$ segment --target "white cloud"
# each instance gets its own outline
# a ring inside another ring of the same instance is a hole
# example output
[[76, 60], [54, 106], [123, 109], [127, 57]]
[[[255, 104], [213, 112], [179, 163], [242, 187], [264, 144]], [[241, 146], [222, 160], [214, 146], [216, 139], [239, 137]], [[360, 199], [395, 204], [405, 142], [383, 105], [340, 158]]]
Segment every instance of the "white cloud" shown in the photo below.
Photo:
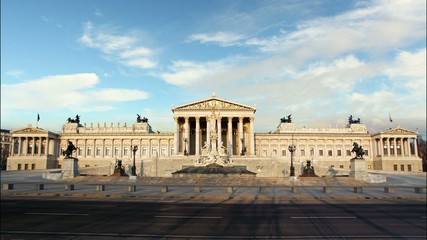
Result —
[[131, 67], [135, 67], [143, 69], [152, 68], [156, 67], [158, 63], [155, 60], [151, 59], [154, 51], [142, 45], [141, 40], [135, 33], [121, 34], [115, 34], [116, 30], [114, 28], [107, 26], [96, 26], [91, 22], [86, 22], [84, 25], [83, 33], [79, 40], [80, 42], [89, 47], [98, 49], [102, 52], [106, 54], [112, 59], [123, 64]]
[[214, 33], [207, 33], [193, 34], [189, 36], [188, 41], [198, 41], [202, 43], [212, 43], [217, 44], [224, 47], [231, 46], [238, 44], [240, 40], [244, 39], [246, 37], [244, 36], [245, 35], [228, 32], [218, 32]]
[[2, 109], [15, 110], [48, 109], [86, 109], [93, 111], [100, 109], [111, 109], [111, 106], [107, 108], [102, 104], [98, 103], [107, 101], [111, 103], [119, 101], [129, 101], [147, 99], [148, 93], [139, 90], [129, 89], [95, 89], [100, 80], [96, 74], [92, 73], [76, 73], [78, 74], [60, 75], [56, 75], [46, 76], [38, 79], [12, 84], [2, 84], [1, 89], [2, 100], [1, 105]]

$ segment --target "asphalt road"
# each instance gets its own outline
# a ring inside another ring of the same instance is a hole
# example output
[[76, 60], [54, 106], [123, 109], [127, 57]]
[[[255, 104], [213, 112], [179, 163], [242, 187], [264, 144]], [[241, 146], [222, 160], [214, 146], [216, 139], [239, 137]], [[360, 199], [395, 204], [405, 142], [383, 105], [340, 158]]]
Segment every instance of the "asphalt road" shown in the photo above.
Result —
[[167, 239], [236, 239], [259, 238], [316, 239], [426, 239], [426, 205], [417, 203], [409, 204], [396, 203], [392, 204], [300, 204], [296, 203], [286, 204], [212, 204], [161, 202], [152, 203], [132, 201], [18, 199], [1, 199], [1, 239], [136, 239], [158, 238]]

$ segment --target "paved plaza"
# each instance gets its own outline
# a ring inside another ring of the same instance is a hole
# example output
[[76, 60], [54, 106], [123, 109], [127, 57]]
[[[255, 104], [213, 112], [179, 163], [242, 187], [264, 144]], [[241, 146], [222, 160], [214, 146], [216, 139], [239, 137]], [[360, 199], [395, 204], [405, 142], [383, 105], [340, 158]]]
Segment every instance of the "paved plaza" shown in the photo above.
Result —
[[1, 178], [2, 186], [1, 197], [37, 197], [60, 198], [111, 199], [129, 201], [156, 201], [193, 202], [268, 203], [285, 203], [290, 201], [307, 202], [347, 202], [386, 201], [390, 202], [399, 201], [417, 201], [426, 202], [426, 175], [422, 173], [412, 175], [384, 174], [387, 178], [386, 183], [370, 183], [346, 177], [299, 178], [294, 181], [284, 178], [208, 178], [155, 178], [139, 177], [135, 180], [128, 177], [98, 176], [81, 176], [65, 181], [56, 181], [45, 179], [41, 176], [48, 170], [35, 170], [31, 171], [1, 171]]

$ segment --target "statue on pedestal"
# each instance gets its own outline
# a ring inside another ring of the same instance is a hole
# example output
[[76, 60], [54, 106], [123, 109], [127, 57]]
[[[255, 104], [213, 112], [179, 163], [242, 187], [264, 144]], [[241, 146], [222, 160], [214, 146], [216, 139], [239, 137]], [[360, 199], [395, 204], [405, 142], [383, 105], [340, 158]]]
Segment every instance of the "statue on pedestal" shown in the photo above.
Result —
[[68, 141], [67, 149], [63, 151], [63, 156], [65, 156], [65, 158], [72, 158], [72, 154], [74, 150], [75, 151], [77, 149], [73, 144], [71, 141]]
[[363, 159], [363, 154], [364, 156], [365, 152], [361, 146], [359, 146], [355, 141], [353, 144], [353, 150], [352, 148], [351, 152], [355, 152], [356, 153], [356, 157], [354, 158], [358, 158]]

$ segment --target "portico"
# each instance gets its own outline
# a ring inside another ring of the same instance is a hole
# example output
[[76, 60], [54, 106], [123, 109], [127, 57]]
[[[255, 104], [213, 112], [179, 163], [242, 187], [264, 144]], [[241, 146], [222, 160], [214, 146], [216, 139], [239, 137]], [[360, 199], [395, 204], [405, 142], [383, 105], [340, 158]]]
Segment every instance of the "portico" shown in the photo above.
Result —
[[[210, 142], [211, 133], [214, 129], [217, 136], [216, 146], [220, 149], [224, 149], [228, 155], [255, 155], [254, 136], [254, 115], [256, 108], [238, 103], [219, 98], [214, 95], [209, 98], [187, 104], [174, 107], [172, 109], [174, 116], [174, 155], [200, 155], [203, 147]], [[212, 120], [211, 114], [215, 114], [215, 119]]]

